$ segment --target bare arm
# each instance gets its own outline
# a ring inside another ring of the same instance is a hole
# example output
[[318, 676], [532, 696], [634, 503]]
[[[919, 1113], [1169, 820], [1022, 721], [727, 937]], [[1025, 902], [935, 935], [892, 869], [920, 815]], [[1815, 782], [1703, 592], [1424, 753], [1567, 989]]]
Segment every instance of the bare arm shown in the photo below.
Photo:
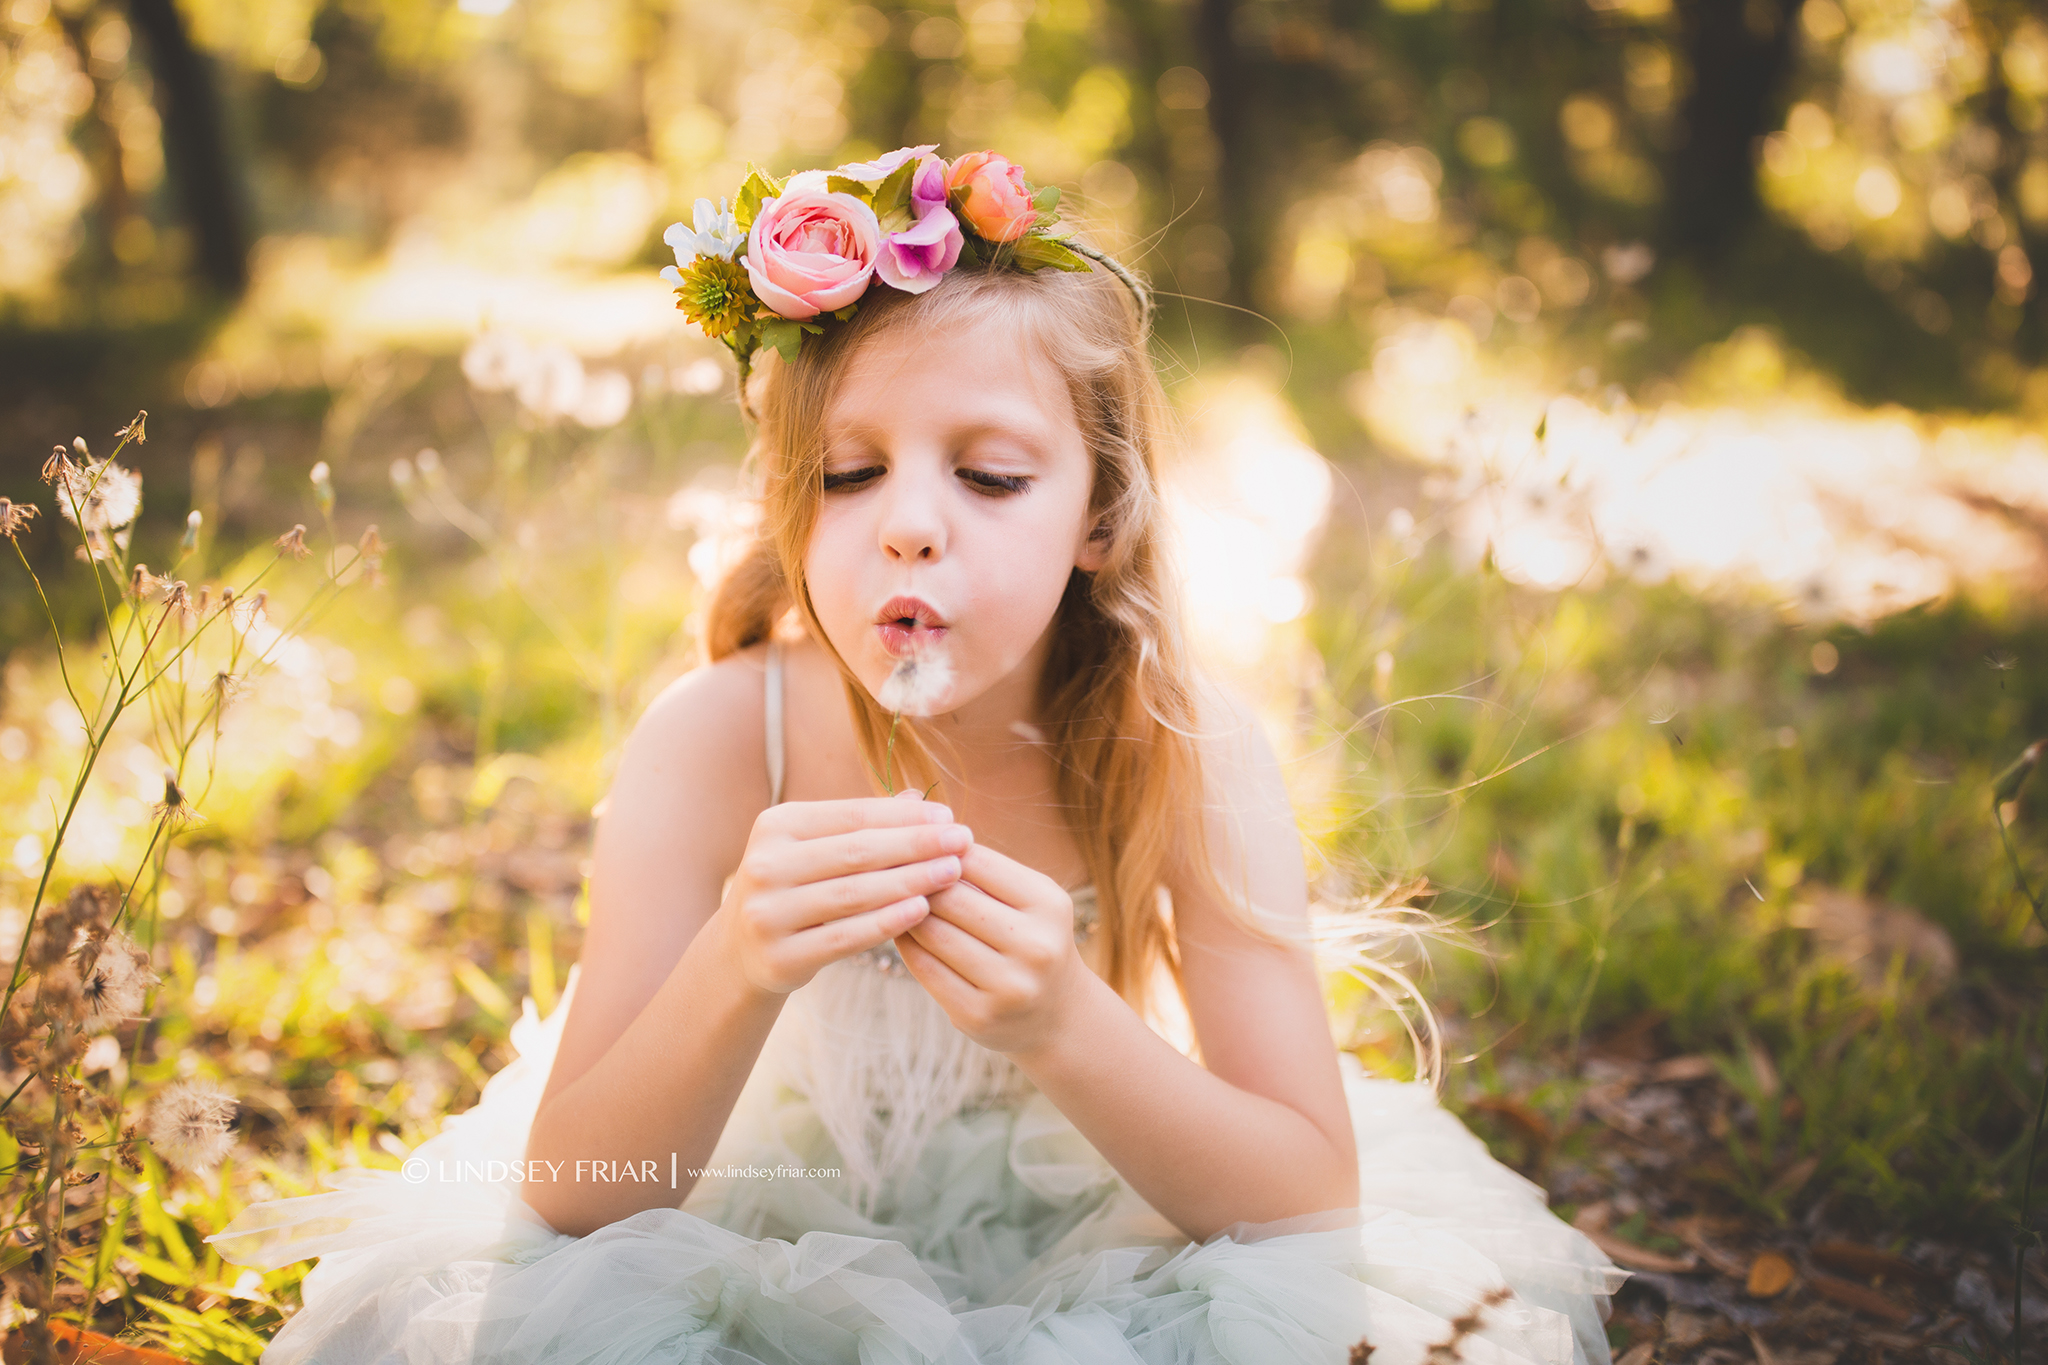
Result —
[[[922, 802], [856, 801], [789, 803], [766, 810], [759, 672], [742, 657], [690, 674], [658, 698], [633, 732], [598, 826], [591, 883], [591, 918], [572, 1010], [525, 1148], [530, 1176], [542, 1161], [554, 1178], [529, 1180], [524, 1197], [557, 1230], [580, 1236], [646, 1208], [678, 1205], [691, 1184], [681, 1171], [706, 1164], [787, 995], [826, 962], [880, 943], [925, 914], [924, 895], [959, 875], [947, 846], [968, 841], [941, 808]], [[663, 1178], [674, 1164], [679, 1182], [591, 1180], [591, 1162], [648, 1163]]]
[[[1190, 1237], [1201, 1240], [1236, 1221], [1263, 1222], [1357, 1204], [1357, 1150], [1321, 991], [1308, 949], [1268, 946], [1231, 922], [1212, 896], [1184, 875], [1171, 887], [1191, 1013], [1207, 1069], [1164, 1041], [1072, 951], [1070, 920], [1035, 907], [1064, 897], [1036, 873], [979, 846], [968, 854], [961, 884], [933, 898], [933, 914], [909, 936], [919, 949], [904, 956], [965, 1031], [1009, 1055], [1143, 1198]], [[1271, 919], [1307, 930], [1307, 895], [1299, 839], [1277, 763], [1249, 713], [1232, 708], [1233, 731], [1204, 754], [1219, 809], [1209, 850], [1226, 888], [1240, 886]]]

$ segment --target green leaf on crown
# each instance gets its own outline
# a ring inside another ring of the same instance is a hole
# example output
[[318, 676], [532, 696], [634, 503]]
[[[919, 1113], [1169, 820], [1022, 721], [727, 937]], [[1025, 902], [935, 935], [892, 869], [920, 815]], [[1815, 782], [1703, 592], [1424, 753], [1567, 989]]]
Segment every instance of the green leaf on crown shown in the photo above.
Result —
[[740, 189], [734, 209], [735, 225], [743, 230], [750, 228], [763, 200], [779, 197], [783, 190], [780, 183], [764, 175], [750, 163], [747, 176]]
[[773, 347], [781, 356], [785, 364], [794, 364], [799, 356], [803, 333], [823, 334], [823, 327], [817, 324], [794, 319], [774, 318], [761, 324], [761, 344]]
[[830, 174], [827, 178], [827, 188], [829, 192], [848, 194], [864, 203], [872, 205], [875, 190], [866, 183], [839, 174]]
[[832, 312], [831, 316], [840, 321], [846, 321], [855, 313], [858, 307], [858, 300]]
[[908, 158], [875, 187], [872, 197], [872, 206], [885, 233], [904, 231], [914, 225], [913, 198], [913, 182], [919, 168], [917, 158]]
[[1032, 198], [1033, 207], [1042, 214], [1055, 216], [1062, 192], [1057, 186], [1045, 186], [1036, 191]]
[[962, 220], [962, 248], [956, 264], [972, 267], [977, 267], [987, 262], [983, 241], [968, 228]]
[[1013, 244], [1016, 264], [1027, 269], [1053, 268], [1071, 272], [1088, 270], [1089, 266], [1086, 260], [1059, 241], [1041, 236], [1027, 235], [1020, 238]]

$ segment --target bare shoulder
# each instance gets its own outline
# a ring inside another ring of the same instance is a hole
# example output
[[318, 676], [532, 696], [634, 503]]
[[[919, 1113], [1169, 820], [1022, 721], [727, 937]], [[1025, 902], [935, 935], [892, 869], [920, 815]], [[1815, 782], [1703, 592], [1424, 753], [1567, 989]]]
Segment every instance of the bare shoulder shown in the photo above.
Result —
[[[1281, 762], [1254, 706], [1241, 693], [1214, 679], [1204, 679], [1198, 686], [1197, 752], [1202, 766], [1204, 852], [1222, 890], [1286, 921], [1306, 914], [1306, 878], [1299, 830]], [[1184, 861], [1171, 881], [1177, 907], [1186, 906], [1187, 915], [1176, 914], [1184, 933], [1234, 935], [1222, 906], [1215, 904], [1211, 887]]]
[[742, 764], [750, 757], [765, 755], [765, 645], [756, 645], [685, 673], [665, 686], [646, 706], [621, 755], [621, 767], [659, 757], [663, 751], [683, 751], [693, 760], [727, 756]]

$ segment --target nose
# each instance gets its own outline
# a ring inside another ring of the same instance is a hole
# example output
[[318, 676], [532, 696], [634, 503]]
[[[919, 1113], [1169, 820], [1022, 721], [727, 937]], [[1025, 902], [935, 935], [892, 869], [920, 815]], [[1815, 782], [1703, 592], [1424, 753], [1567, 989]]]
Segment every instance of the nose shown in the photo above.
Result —
[[882, 491], [879, 537], [882, 550], [890, 560], [905, 563], [937, 561], [944, 552], [946, 529], [943, 508], [943, 491], [936, 476], [918, 467], [922, 462], [911, 460], [897, 461]]

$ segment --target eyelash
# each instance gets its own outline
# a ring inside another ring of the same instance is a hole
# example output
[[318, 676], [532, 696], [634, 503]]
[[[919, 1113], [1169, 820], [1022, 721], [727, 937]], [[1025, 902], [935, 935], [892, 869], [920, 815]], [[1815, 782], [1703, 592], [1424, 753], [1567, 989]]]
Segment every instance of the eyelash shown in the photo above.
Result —
[[[1030, 477], [999, 474], [979, 470], [963, 469], [957, 472], [972, 487], [988, 496], [1020, 493], [1027, 490], [1031, 482]], [[885, 471], [879, 465], [843, 472], [826, 471], [823, 475], [823, 489], [827, 492], [863, 487]]]

